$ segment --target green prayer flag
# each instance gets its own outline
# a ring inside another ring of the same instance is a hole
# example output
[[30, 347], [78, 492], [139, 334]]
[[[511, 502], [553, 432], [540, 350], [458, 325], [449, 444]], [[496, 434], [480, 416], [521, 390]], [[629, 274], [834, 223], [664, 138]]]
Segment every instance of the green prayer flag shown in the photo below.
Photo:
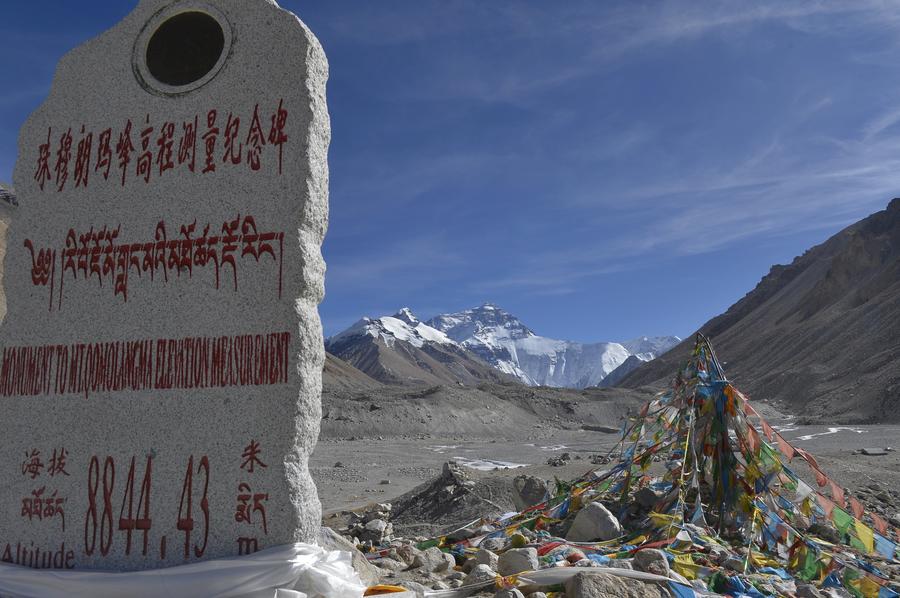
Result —
[[854, 582], [860, 578], [860, 574], [848, 566], [844, 571], [843, 580], [843, 584], [845, 589], [857, 598], [865, 598], [863, 593], [859, 589], [859, 584]]
[[842, 534], [846, 534], [850, 526], [853, 522], [853, 517], [845, 511], [838, 507], [835, 507], [832, 512], [832, 520], [837, 528]]
[[818, 579], [819, 575], [819, 563], [815, 551], [807, 547], [803, 547], [803, 553], [802, 560], [799, 564], [800, 566], [797, 572], [797, 577], [805, 581], [808, 581]]

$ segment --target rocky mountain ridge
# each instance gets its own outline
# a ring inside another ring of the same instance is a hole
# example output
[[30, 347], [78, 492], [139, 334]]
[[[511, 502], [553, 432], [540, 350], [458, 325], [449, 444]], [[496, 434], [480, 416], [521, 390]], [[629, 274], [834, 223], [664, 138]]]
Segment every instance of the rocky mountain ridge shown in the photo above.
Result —
[[[726, 361], [730, 377], [754, 398], [771, 400], [804, 417], [831, 422], [900, 422], [900, 237], [900, 199], [893, 199], [888, 207], [848, 227], [793, 260], [789, 265], [775, 265], [747, 295], [699, 329], [713, 341], [721, 358]], [[656, 361], [640, 365], [617, 382], [624, 387], [666, 384], [672, 370], [685, 360], [693, 342], [690, 338]]]
[[363, 318], [346, 330], [326, 340], [326, 351], [375, 381], [387, 384], [441, 385], [448, 384], [476, 385], [483, 382], [507, 382], [511, 380], [438, 331], [418, 321], [408, 308], [393, 315], [376, 318]]

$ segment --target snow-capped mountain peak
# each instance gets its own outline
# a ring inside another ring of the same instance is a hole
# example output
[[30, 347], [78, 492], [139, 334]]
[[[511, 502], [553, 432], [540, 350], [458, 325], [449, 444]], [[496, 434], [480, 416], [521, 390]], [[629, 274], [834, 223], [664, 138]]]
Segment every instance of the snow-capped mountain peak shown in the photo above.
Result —
[[436, 316], [426, 322], [431, 326], [445, 333], [454, 340], [461, 343], [475, 335], [486, 340], [490, 338], [526, 338], [535, 336], [534, 332], [525, 326], [519, 319], [493, 304], [486, 303], [478, 307], [450, 314], [444, 314]]
[[415, 326], [420, 323], [409, 307], [403, 307], [396, 313], [392, 317], [403, 321], [412, 326]]
[[514, 376], [526, 384], [584, 388], [599, 384], [601, 380], [618, 367], [632, 354], [638, 354], [641, 361], [651, 360], [678, 342], [677, 337], [644, 337], [623, 343], [608, 342], [580, 343], [543, 337], [536, 334], [517, 318], [494, 304], [487, 303], [478, 307], [454, 313], [439, 315], [426, 322], [498, 369]]
[[479, 307], [437, 316], [422, 323], [407, 306], [391, 316], [365, 318], [327, 341], [326, 346], [331, 352], [341, 352], [363, 335], [382, 340], [387, 347], [394, 348], [398, 341], [420, 348], [439, 345], [457, 352], [466, 349], [497, 370], [514, 377], [526, 384], [579, 388], [597, 385], [629, 359], [629, 365], [654, 359], [680, 341], [677, 337], [642, 337], [621, 343], [613, 342], [581, 343], [539, 336], [515, 316], [492, 303], [485, 303]]
[[376, 338], [381, 338], [388, 347], [393, 347], [396, 340], [404, 341], [420, 348], [427, 342], [431, 342], [447, 345], [458, 345], [442, 332], [420, 322], [409, 308], [403, 308], [392, 316], [384, 316], [377, 318], [364, 317], [346, 330], [328, 339], [326, 345], [336, 345], [354, 337], [367, 335]]

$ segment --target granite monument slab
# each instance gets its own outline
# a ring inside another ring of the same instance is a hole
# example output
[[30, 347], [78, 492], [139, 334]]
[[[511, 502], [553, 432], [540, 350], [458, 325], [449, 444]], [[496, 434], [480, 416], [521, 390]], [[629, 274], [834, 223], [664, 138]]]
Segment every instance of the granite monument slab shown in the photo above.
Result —
[[132, 570], [163, 567], [252, 552], [267, 547], [300, 541], [315, 542], [321, 510], [306, 463], [319, 432], [323, 340], [317, 306], [323, 295], [324, 264], [320, 250], [327, 223], [329, 121], [325, 97], [328, 64], [319, 41], [297, 17], [268, 0], [142, 0], [117, 26], [67, 53], [59, 63], [49, 95], [21, 128], [14, 179], [19, 204], [7, 235], [3, 279], [7, 309], [0, 333], [0, 561], [38, 568]]

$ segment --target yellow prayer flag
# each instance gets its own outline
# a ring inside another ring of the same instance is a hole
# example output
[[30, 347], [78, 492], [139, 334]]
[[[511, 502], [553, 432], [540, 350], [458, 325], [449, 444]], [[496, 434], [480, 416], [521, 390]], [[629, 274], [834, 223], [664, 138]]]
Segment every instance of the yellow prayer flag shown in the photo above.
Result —
[[859, 592], [864, 598], [878, 598], [880, 590], [879, 584], [865, 574], [861, 577], [849, 580], [849, 585]]
[[854, 526], [858, 537], [865, 547], [866, 552], [870, 554], [874, 553], [874, 535], [873, 530], [865, 525], [862, 521], [855, 519], [854, 522]]
[[693, 560], [689, 554], [675, 554], [672, 565], [672, 569], [689, 580], [697, 579], [697, 574], [701, 566], [694, 563]]
[[650, 512], [648, 516], [657, 528], [674, 524], [677, 521], [681, 521], [676, 516], [672, 515], [654, 512]]
[[757, 567], [765, 567], [767, 566], [777, 568], [781, 567], [781, 563], [757, 551], [752, 551], [750, 555], [750, 560], [753, 565]]

